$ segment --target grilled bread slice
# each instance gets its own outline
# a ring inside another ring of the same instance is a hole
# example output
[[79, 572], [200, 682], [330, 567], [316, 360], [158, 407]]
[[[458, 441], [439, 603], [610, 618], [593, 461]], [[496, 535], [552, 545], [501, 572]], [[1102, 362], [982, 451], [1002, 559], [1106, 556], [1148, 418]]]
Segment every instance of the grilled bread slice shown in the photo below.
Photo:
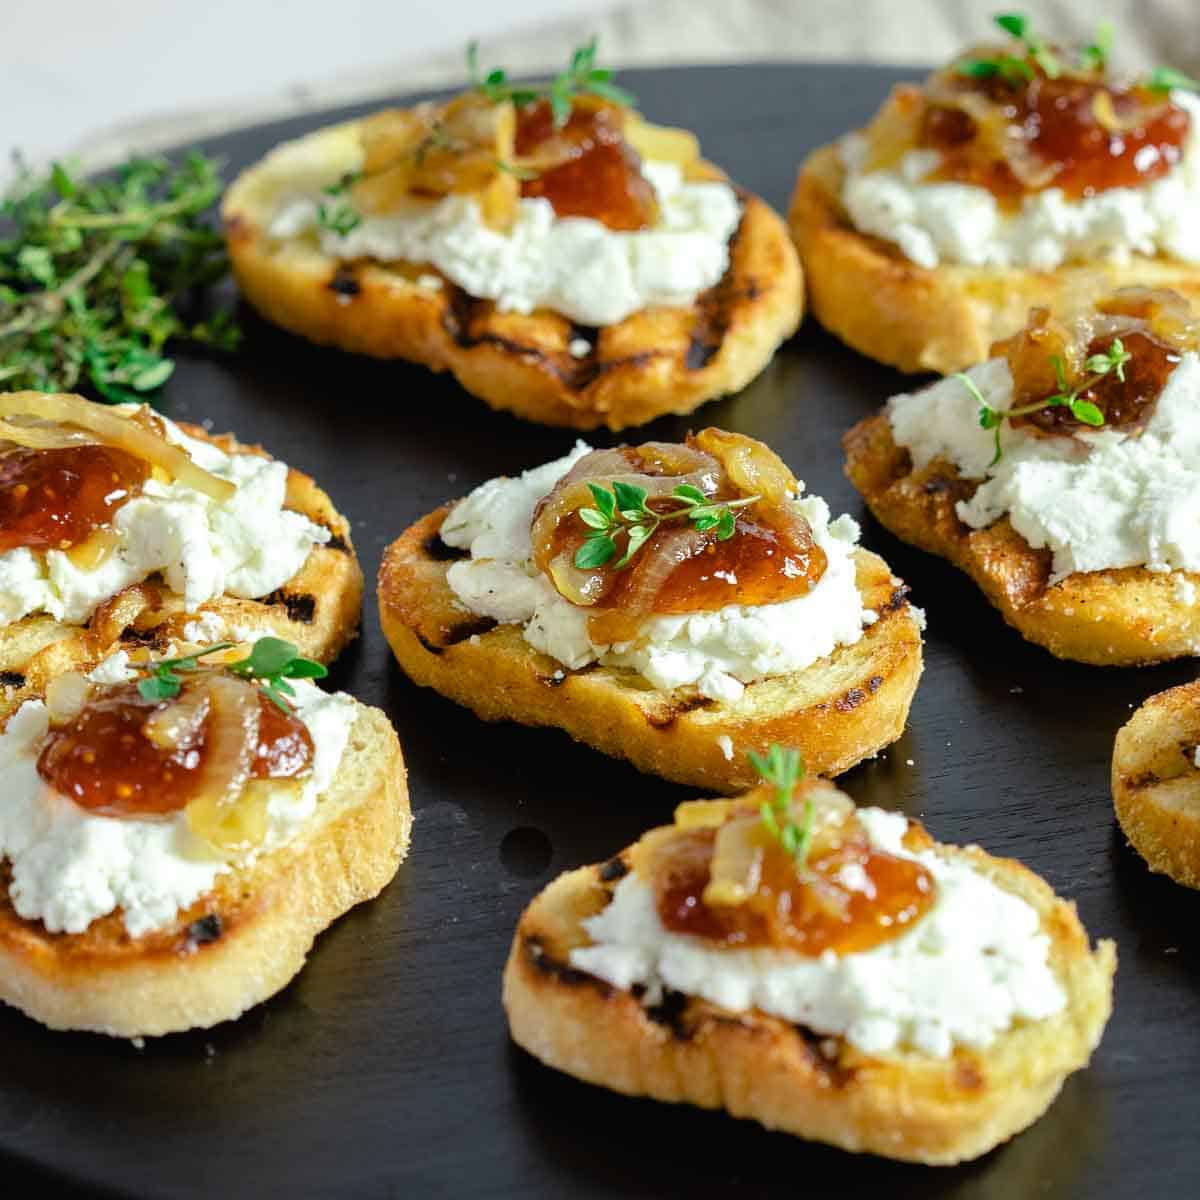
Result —
[[[227, 191], [222, 210], [234, 272], [245, 297], [270, 321], [313, 341], [380, 358], [402, 358], [453, 374], [465, 389], [492, 406], [540, 423], [586, 429], [606, 426], [615, 430], [644, 423], [664, 414], [690, 412], [706, 401], [740, 390], [762, 371], [780, 343], [796, 330], [802, 313], [803, 289], [800, 267], [783, 221], [759, 198], [742, 192], [743, 216], [730, 245], [730, 266], [724, 278], [687, 308], [651, 308], [604, 328], [580, 327], [561, 314], [541, 309], [527, 315], [498, 311], [492, 302], [476, 299], [427, 266], [366, 260], [343, 264], [323, 254], [311, 234], [276, 240], [267, 231], [280, 198], [331, 185], [357, 166], [361, 154], [355, 121], [321, 130], [281, 146], [241, 175]], [[712, 178], [724, 179], [716, 168], [708, 168]]]
[[160, 930], [135, 938], [128, 935], [119, 911], [94, 921], [83, 934], [48, 933], [42, 923], [18, 917], [9, 898], [8, 866], [0, 862], [0, 999], [51, 1028], [88, 1031], [122, 1037], [152, 1036], [213, 1025], [238, 1016], [282, 989], [301, 969], [317, 935], [350, 908], [377, 895], [392, 880], [408, 849], [411, 824], [405, 769], [396, 733], [380, 711], [360, 705], [339, 769], [309, 825], [283, 847], [257, 858], [250, 867], [219, 876], [214, 889]]
[[[1052, 551], [1033, 549], [1005, 517], [985, 529], [973, 530], [958, 519], [954, 505], [972, 495], [978, 483], [962, 479], [951, 463], [938, 459], [915, 471], [908, 451], [895, 443], [886, 411], [856, 424], [843, 438], [847, 474], [877, 519], [900, 539], [947, 559], [970, 576], [1011, 626], [1058, 657], [1098, 665], [1138, 665], [1194, 655], [1200, 640], [1200, 608], [1179, 604], [1176, 576], [1133, 567], [1072, 574], [1051, 585]], [[1194, 585], [1200, 584], [1200, 575], [1185, 576]]]
[[1060, 267], [1055, 272], [945, 265], [932, 269], [920, 268], [889, 243], [857, 231], [839, 203], [845, 172], [836, 145], [818, 148], [801, 167], [789, 211], [790, 228], [802, 260], [811, 310], [819, 322], [855, 350], [906, 372], [936, 371], [945, 375], [987, 359], [990, 345], [1022, 328], [1032, 307], [1049, 306], [1133, 284], [1174, 289], [1190, 299], [1200, 299], [1200, 269], [1182, 262], [1134, 255], [1128, 265], [1092, 264]]
[[1156, 694], [1143, 703], [1116, 735], [1112, 765], [1112, 786], [1116, 816], [1125, 836], [1154, 872], [1161, 872], [1187, 887], [1200, 888], [1200, 764], [1196, 761], [1200, 745], [1200, 680]]
[[939, 847], [941, 856], [966, 860], [999, 886], [1033, 905], [1051, 942], [1049, 965], [1068, 999], [1065, 1009], [1044, 1020], [1016, 1024], [984, 1050], [958, 1048], [944, 1060], [909, 1050], [867, 1055], [840, 1037], [827, 1037], [756, 1010], [733, 1012], [696, 997], [668, 992], [657, 1007], [569, 964], [571, 950], [590, 943], [582, 922], [607, 906], [615, 883], [631, 869], [630, 850], [603, 864], [565, 873], [530, 904], [517, 928], [504, 975], [503, 997], [514, 1041], [550, 1067], [625, 1094], [726, 1111], [776, 1129], [846, 1149], [935, 1165], [950, 1164], [979, 1156], [1035, 1121], [1050, 1105], [1068, 1075], [1086, 1065], [1111, 1012], [1116, 946], [1105, 940], [1092, 950], [1072, 904], [1058, 899], [1044, 881], [1015, 861], [993, 858], [977, 848]]
[[600, 751], [630, 761], [640, 769], [675, 781], [737, 792], [755, 781], [745, 751], [765, 752], [773, 741], [799, 747], [812, 773], [834, 776], [883, 748], [901, 735], [922, 668], [921, 629], [907, 598], [908, 590], [876, 555], [857, 549], [857, 583], [865, 605], [880, 614], [858, 643], [844, 647], [802, 671], [749, 684], [738, 702], [705, 700], [692, 689], [659, 692], [635, 671], [596, 665], [573, 671], [531, 648], [516, 625], [499, 625], [464, 611], [446, 580], [447, 558], [454, 555], [441, 541], [438, 533], [451, 507], [446, 505], [415, 524], [386, 550], [378, 577], [382, 628], [401, 667], [413, 680], [465, 705], [482, 718], [556, 727]]
[[[225, 596], [202, 605], [197, 614], [184, 611], [183, 598], [155, 580], [131, 586], [100, 606], [84, 626], [69, 626], [45, 614], [29, 616], [0, 630], [0, 691], [13, 695], [38, 694], [55, 675], [100, 660], [116, 648], [144, 646], [160, 652], [173, 642], [199, 640], [183, 632], [190, 623], [206, 616], [238, 631], [235, 641], [253, 640], [253, 634], [272, 634], [295, 644], [302, 655], [328, 664], [356, 634], [361, 610], [363, 575], [352, 544], [349, 523], [310, 476], [289, 468], [285, 506], [330, 530], [331, 540], [313, 547], [300, 569], [281, 589], [257, 601]], [[202, 428], [184, 423], [179, 426], [190, 437], [211, 442], [227, 453], [271, 457], [260, 447], [240, 444], [232, 435], [209, 436]]]

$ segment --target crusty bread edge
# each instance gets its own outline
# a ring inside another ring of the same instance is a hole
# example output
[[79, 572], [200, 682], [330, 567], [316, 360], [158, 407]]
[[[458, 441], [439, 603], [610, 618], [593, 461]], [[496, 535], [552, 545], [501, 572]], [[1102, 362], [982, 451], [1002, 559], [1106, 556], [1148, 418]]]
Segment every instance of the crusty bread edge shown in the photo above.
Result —
[[1200, 769], [1195, 762], [1196, 749], [1200, 744], [1200, 680], [1172, 688], [1147, 699], [1117, 733], [1114, 743], [1111, 780], [1115, 814], [1124, 835], [1153, 872], [1165, 874], [1180, 885], [1200, 890]]
[[855, 231], [839, 203], [844, 171], [836, 144], [816, 149], [801, 166], [789, 210], [789, 226], [803, 263], [811, 312], [820, 323], [848, 345], [871, 358], [910, 373], [930, 371], [948, 374], [987, 359], [991, 344], [1024, 326], [1029, 309], [1133, 284], [1171, 288], [1200, 301], [1200, 268], [1161, 258], [1134, 256], [1127, 266], [1102, 263], [1063, 267], [1048, 273], [1016, 268], [978, 268], [954, 265], [920, 268], [887, 242]]
[[53, 1029], [86, 1031], [131, 1039], [211, 1026], [236, 1018], [285, 987], [300, 972], [318, 934], [351, 908], [376, 896], [391, 881], [408, 850], [412, 822], [404, 761], [395, 731], [380, 711], [360, 706], [346, 751], [377, 754], [368, 791], [355, 795], [338, 795], [338, 782], [320, 803], [338, 810], [318, 818], [311, 830], [235, 875], [240, 892], [255, 894], [253, 912], [214, 941], [165, 959], [161, 954], [124, 960], [109, 967], [71, 958], [68, 935], [40, 933], [23, 952], [0, 943], [0, 1000]]
[[865, 1056], [839, 1038], [825, 1039], [757, 1011], [735, 1013], [692, 998], [682, 1013], [653, 1014], [632, 994], [569, 966], [569, 948], [589, 943], [579, 921], [608, 902], [612, 864], [571, 871], [549, 885], [530, 905], [519, 923], [504, 973], [503, 1000], [514, 1041], [550, 1067], [625, 1094], [725, 1111], [775, 1129], [850, 1150], [934, 1165], [948, 1165], [977, 1157], [1034, 1122], [1055, 1098], [1068, 1074], [1086, 1065], [1111, 1012], [1116, 950], [1112, 941], [1101, 941], [1093, 952], [1072, 904], [1057, 899], [1045, 882], [1014, 861], [994, 859], [976, 848], [941, 847], [942, 854], [968, 859], [997, 883], [1035, 906], [1051, 939], [1051, 963], [1069, 999], [1065, 1010], [1043, 1021], [1015, 1026], [982, 1052], [960, 1049], [944, 1060], [911, 1051]]
[[[445, 564], [428, 559], [428, 549], [449, 509], [444, 506], [414, 525], [386, 550], [380, 567], [378, 591], [382, 629], [400, 666], [411, 679], [471, 709], [483, 719], [555, 727], [603, 753], [628, 760], [639, 769], [674, 781], [732, 793], [752, 785], [755, 777], [745, 752], [752, 749], [764, 754], [772, 742], [799, 747], [812, 774], [836, 776], [901, 736], [923, 667], [921, 634], [904, 587], [880, 558], [860, 548], [854, 554], [865, 605], [880, 614], [857, 644], [841, 647], [801, 672], [749, 684], [741, 700], [731, 705], [703, 701], [691, 690], [674, 695], [653, 690], [636, 672], [595, 666], [572, 672], [531, 648], [516, 626], [481, 624], [459, 606], [462, 629], [439, 646], [423, 635], [414, 611], [431, 605], [445, 585]], [[415, 562], [425, 573], [418, 583], [404, 573]], [[732, 747], [723, 750], [717, 740], [728, 736]], [[816, 685], [829, 677], [824, 691]]]

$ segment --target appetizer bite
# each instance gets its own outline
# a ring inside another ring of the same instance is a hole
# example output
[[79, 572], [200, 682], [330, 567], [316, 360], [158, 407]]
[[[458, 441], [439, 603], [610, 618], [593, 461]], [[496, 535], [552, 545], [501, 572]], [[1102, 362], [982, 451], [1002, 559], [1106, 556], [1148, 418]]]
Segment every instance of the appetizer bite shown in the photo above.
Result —
[[744, 755], [784, 736], [803, 748], [813, 771], [836, 775], [895, 740], [902, 731], [922, 666], [922, 616], [906, 599], [908, 590], [879, 557], [857, 547], [858, 526], [846, 515], [832, 521], [825, 501], [810, 495], [771, 449], [749, 437], [709, 428], [679, 444], [656, 443], [593, 451], [581, 441], [569, 455], [514, 478], [497, 478], [419, 521], [386, 550], [378, 579], [382, 627], [401, 667], [413, 680], [465, 705], [485, 719], [555, 726], [587, 744], [665, 778], [734, 791], [752, 781]]
[[1068, 1075], [1086, 1065], [1111, 1012], [1115, 946], [1105, 940], [1093, 952], [1072, 904], [1058, 899], [1044, 881], [1014, 861], [993, 858], [979, 849], [937, 845], [916, 821], [878, 809], [860, 809], [827, 782], [804, 780], [796, 752], [775, 748], [758, 764], [761, 786], [731, 801], [695, 801], [679, 806], [673, 826], [653, 830], [607, 863], [568, 872], [544, 889], [520, 919], [504, 975], [504, 1002], [514, 1040], [547, 1065], [623, 1093], [719, 1109], [809, 1139], [902, 1160], [944, 1165], [976, 1157], [1028, 1126], [1047, 1109]]
[[363, 580], [345, 520], [311, 478], [228, 436], [213, 437], [194, 425], [180, 426], [140, 405], [102, 406], [72, 395], [21, 392], [0, 395], [0, 685], [39, 690], [59, 671], [101, 657], [120, 641], [163, 648], [170, 640], [248, 640], [270, 631], [287, 637], [311, 658], [329, 662], [356, 631]]
[[513, 85], [499, 69], [483, 75], [471, 55], [473, 87], [445, 103], [425, 102], [324, 129], [278, 147], [231, 185], [223, 209], [233, 267], [244, 294], [268, 319], [312, 340], [379, 357], [407, 359], [453, 373], [464, 388], [492, 406], [535, 421], [584, 429], [638, 425], [666, 413], [687, 413], [709, 399], [739, 390], [758, 374], [800, 321], [803, 291], [799, 264], [783, 222], [762, 200], [733, 186], [718, 168], [704, 161], [693, 133], [651, 125], [629, 107], [633, 98], [610, 83], [611, 72], [594, 66], [595, 41], [575, 51], [569, 69], [547, 85]]
[[1200, 888], [1200, 682], [1191, 682], [1155, 695], [1143, 703], [1116, 735], [1112, 765], [1112, 787], [1116, 817], [1128, 841], [1152, 869], [1187, 887]]
[[1094, 44], [1075, 51], [1050, 44], [1019, 14], [995, 18], [1007, 40], [974, 48], [918, 85], [900, 84], [868, 127], [814, 153], [801, 169], [789, 217], [803, 262], [813, 311], [822, 324], [858, 351], [904, 370], [950, 372], [981, 360], [992, 342], [1016, 332], [1032, 306], [1056, 305], [1082, 287], [1102, 291], [1137, 283], [1200, 295], [1200, 159], [1194, 128], [1200, 109], [1194, 82], [1166, 67], [1138, 80], [1120, 80], [1109, 69], [1111, 27], [1103, 27]]
[[1012, 626], [1059, 657], [1103, 665], [1135, 665], [1197, 654], [1200, 638], [1196, 586], [1200, 581], [1200, 356], [1200, 325], [1186, 302], [1173, 293], [1129, 287], [1075, 312], [1034, 310], [1025, 329], [993, 347], [988, 361], [916, 393], [892, 397], [883, 412], [860, 423], [844, 437], [848, 475], [880, 522], [907, 542], [947, 558], [971, 577]]
[[323, 693], [310, 681], [326, 671], [280, 639], [267, 637], [245, 646], [182, 647], [169, 660], [121, 650], [87, 674], [57, 676], [42, 697], [8, 704], [0, 728], [0, 999], [50, 1027], [134, 1038], [208, 1026], [236, 1017], [284, 987], [300, 970], [317, 934], [352, 906], [373, 897], [391, 880], [407, 850], [411, 822], [403, 761], [395, 733], [383, 714], [344, 695]]

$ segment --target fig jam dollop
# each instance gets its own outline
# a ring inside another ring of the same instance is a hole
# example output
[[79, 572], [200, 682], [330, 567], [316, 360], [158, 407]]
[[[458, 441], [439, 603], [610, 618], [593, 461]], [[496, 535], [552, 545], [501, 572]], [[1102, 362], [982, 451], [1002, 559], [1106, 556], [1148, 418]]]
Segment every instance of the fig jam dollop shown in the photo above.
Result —
[[17, 548], [65, 550], [83, 542], [94, 532], [109, 525], [116, 510], [139, 492], [150, 472], [150, 464], [120, 449], [102, 445], [85, 445], [45, 450], [11, 446], [0, 451], [0, 553]]
[[[135, 683], [114, 687], [88, 702], [74, 719], [48, 733], [37, 763], [38, 774], [56, 792], [97, 815], [145, 819], [168, 816], [185, 808], [195, 796], [206, 756], [206, 717], [192, 736], [173, 748], [164, 747], [146, 735], [146, 721], [176, 701], [152, 701], [141, 696]], [[306, 725], [293, 713], [285, 713], [259, 691], [258, 739], [249, 776], [253, 779], [292, 779], [305, 773], [311, 766], [314, 745]], [[185, 683], [181, 698], [196, 683]]]
[[555, 129], [550, 102], [543, 100], [518, 110], [515, 151], [519, 160], [533, 164], [543, 156], [552, 164], [521, 183], [521, 196], [548, 199], [558, 217], [587, 217], [618, 231], [634, 231], [649, 228], [658, 217], [655, 191], [641, 173], [641, 159], [622, 134], [623, 112], [616, 107], [577, 100], [564, 127]]
[[681, 830], [653, 855], [651, 879], [660, 921], [672, 932], [695, 936], [727, 948], [772, 948], [816, 957], [827, 950], [839, 955], [869, 950], [898, 936], [927, 912], [936, 898], [936, 884], [929, 870], [921, 863], [876, 849], [855, 823], [844, 834], [810, 855], [802, 870], [777, 842], [768, 842], [756, 888], [742, 903], [723, 904], [705, 903], [718, 830], [710, 828]]

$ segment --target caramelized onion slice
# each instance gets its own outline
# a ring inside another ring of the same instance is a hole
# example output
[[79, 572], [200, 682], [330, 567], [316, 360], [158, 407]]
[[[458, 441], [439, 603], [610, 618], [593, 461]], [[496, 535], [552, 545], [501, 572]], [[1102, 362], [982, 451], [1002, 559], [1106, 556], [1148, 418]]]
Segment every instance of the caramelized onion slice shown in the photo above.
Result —
[[97, 439], [83, 430], [69, 429], [53, 423], [38, 421], [6, 420], [0, 418], [0, 439], [18, 446], [39, 450], [55, 450], [97, 444]]
[[184, 811], [192, 831], [219, 850], [230, 851], [250, 848], [254, 845], [237, 814], [239, 800], [248, 781], [258, 741], [260, 707], [257, 689], [248, 682], [231, 676], [214, 673], [198, 685], [196, 690], [203, 693], [209, 707], [203, 762], [195, 796]]
[[758, 813], [748, 813], [733, 818], [722, 824], [716, 835], [709, 880], [702, 895], [703, 904], [711, 906], [744, 905], [753, 898], [760, 886], [764, 859], [771, 847], [772, 838]]
[[193, 687], [185, 690], [172, 702], [152, 714], [143, 725], [143, 735], [161, 749], [172, 751], [187, 745], [195, 739], [209, 711], [209, 701], [207, 691], [201, 687]]
[[199, 467], [184, 450], [171, 444], [163, 437], [135, 421], [77, 395], [30, 392], [17, 392], [0, 395], [0, 420], [24, 416], [75, 427], [93, 435], [97, 441], [119, 448], [162, 469], [183, 485], [203, 493], [218, 502], [229, 500], [236, 491], [235, 485]]
[[46, 688], [45, 701], [51, 726], [65, 725], [75, 719], [82, 711], [91, 695], [92, 685], [81, 672], [67, 672], [52, 679]]

